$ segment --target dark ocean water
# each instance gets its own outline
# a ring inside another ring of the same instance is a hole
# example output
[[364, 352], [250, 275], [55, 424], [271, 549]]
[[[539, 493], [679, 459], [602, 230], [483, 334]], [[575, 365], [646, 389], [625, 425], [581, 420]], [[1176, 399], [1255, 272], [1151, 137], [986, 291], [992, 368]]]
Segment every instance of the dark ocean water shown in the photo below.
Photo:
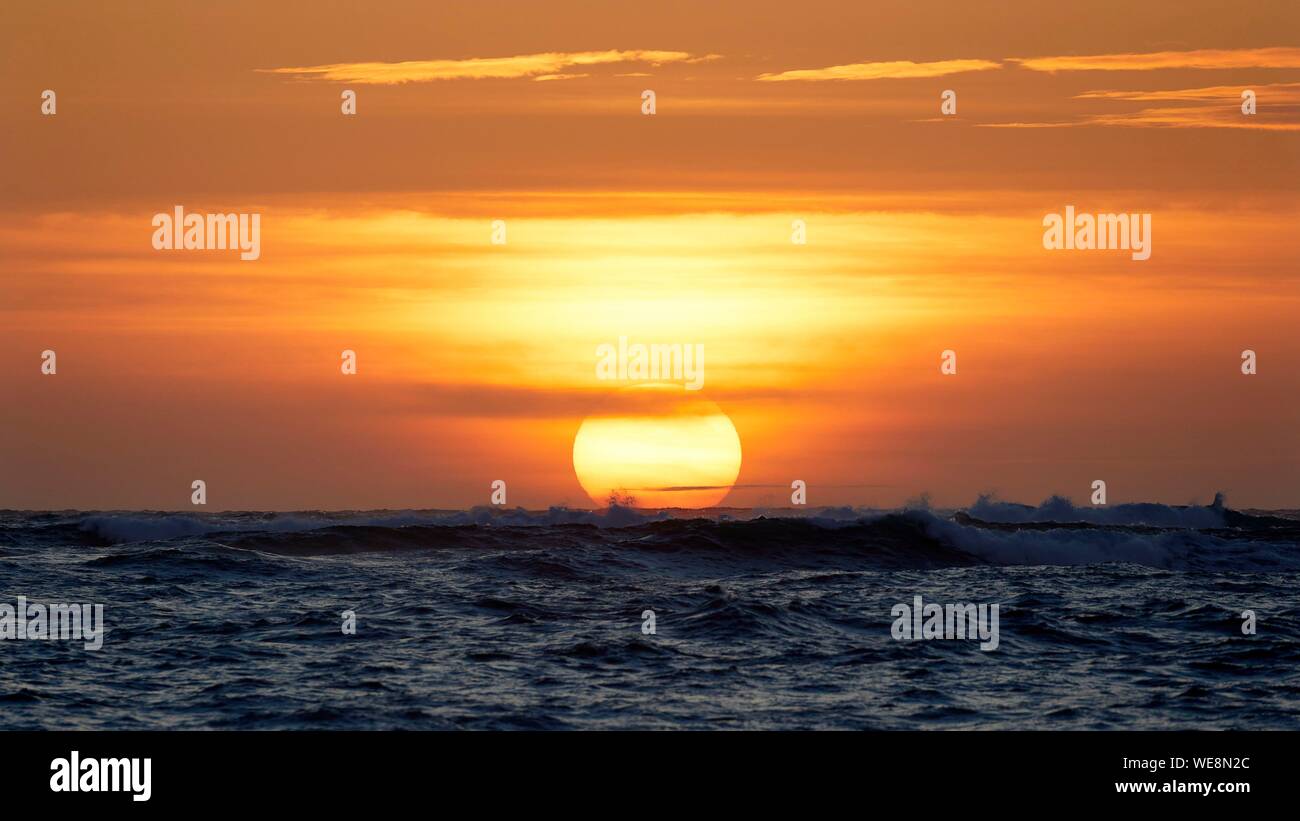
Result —
[[[1088, 510], [1054, 499], [1037, 508], [984, 501], [963, 512], [731, 511], [688, 520], [666, 514], [497, 511], [181, 515], [172, 513], [0, 512], [0, 603], [100, 603], [107, 626], [102, 649], [88, 651], [77, 641], [0, 640], [0, 728], [168, 729], [967, 728], [1163, 729], [1300, 727], [1300, 516], [1138, 504]], [[1000, 604], [999, 647], [985, 653], [974, 640], [898, 641], [891, 637], [891, 608], [920, 594], [927, 602]], [[1257, 614], [1257, 634], [1243, 636], [1241, 612]], [[341, 631], [344, 610], [356, 611], [356, 634]], [[642, 633], [644, 610], [655, 611], [655, 634]]]

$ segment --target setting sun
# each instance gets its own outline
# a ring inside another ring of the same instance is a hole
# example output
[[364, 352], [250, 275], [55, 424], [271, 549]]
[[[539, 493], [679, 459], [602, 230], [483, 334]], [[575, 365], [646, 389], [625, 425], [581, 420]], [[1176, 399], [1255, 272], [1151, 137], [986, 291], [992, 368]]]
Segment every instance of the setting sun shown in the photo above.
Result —
[[595, 414], [585, 418], [575, 437], [573, 451], [574, 468], [582, 488], [598, 506], [612, 501], [648, 508], [700, 508], [718, 505], [727, 495], [739, 474], [741, 463], [740, 439], [732, 422], [712, 400], [684, 397], [680, 386], [643, 385], [621, 392], [630, 404], [643, 406], [635, 411]]

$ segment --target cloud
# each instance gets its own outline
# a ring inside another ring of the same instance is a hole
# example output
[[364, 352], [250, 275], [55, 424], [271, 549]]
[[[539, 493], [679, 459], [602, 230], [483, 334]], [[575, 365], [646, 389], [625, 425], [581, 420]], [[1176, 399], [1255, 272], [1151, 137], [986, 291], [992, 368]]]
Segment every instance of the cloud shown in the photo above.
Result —
[[1089, 123], [1078, 121], [1072, 122], [1068, 121], [1062, 122], [1039, 122], [1013, 121], [1015, 122], [991, 123], [975, 123], [976, 127], [995, 128], [1032, 129], [1055, 128], [1066, 128], [1089, 124]]
[[1258, 115], [1244, 116], [1236, 107], [1212, 106], [1192, 106], [1188, 107], [1159, 107], [1143, 109], [1137, 112], [1096, 115], [1090, 117], [1084, 124], [1139, 127], [1208, 128], [1232, 128], [1283, 131], [1300, 131], [1300, 122], [1263, 119]]
[[[711, 490], [726, 488], [733, 489], [789, 489], [790, 485], [786, 483], [736, 483], [728, 485], [699, 485], [633, 488], [628, 488], [629, 491], [658, 492], [673, 492]], [[841, 489], [852, 488], [892, 488], [896, 485], [860, 483], [834, 483], [818, 482], [816, 486], [820, 489], [833, 488]]]
[[1300, 47], [1268, 47], [1245, 49], [1209, 49], [1139, 53], [1125, 53], [1075, 56], [1054, 56], [1031, 58], [1010, 58], [1028, 70], [1047, 72], [1100, 70], [1098, 71], [1144, 71], [1162, 69], [1228, 69], [1251, 68], [1300, 68]]
[[1230, 128], [1281, 131], [1300, 131], [1300, 83], [1252, 85], [1259, 101], [1259, 113], [1245, 116], [1240, 109], [1243, 86], [1217, 86], [1149, 91], [1133, 90], [1093, 90], [1074, 95], [1075, 99], [1133, 102], [1173, 103], [1169, 105], [1148, 107], [1133, 111], [1090, 114], [1076, 120], [1060, 122], [1029, 122], [981, 123], [982, 127], [1005, 128], [1054, 128], [1088, 126], [1115, 126], [1171, 128]]
[[765, 82], [802, 81], [853, 80], [928, 78], [966, 72], [990, 70], [1000, 68], [1001, 64], [993, 61], [977, 59], [958, 59], [921, 63], [910, 61], [867, 62], [833, 66], [817, 69], [794, 70], [760, 75], [757, 79]]
[[678, 414], [713, 414], [714, 408], [705, 399], [727, 404], [777, 402], [787, 406], [799, 400], [809, 401], [818, 397], [813, 391], [773, 387], [711, 388], [702, 394], [686, 391], [679, 385], [666, 386], [661, 390], [620, 390], [624, 383], [586, 387], [550, 385], [546, 387], [475, 383], [392, 384], [386, 410], [435, 417], [464, 418], [582, 419], [588, 416], [628, 416]]
[[[1138, 53], [1052, 56], [1008, 59], [1026, 69], [1044, 72], [1096, 70], [1113, 71], [1140, 71], [1166, 69], [1300, 68], [1300, 47], [1266, 47], [1242, 49], [1208, 49]], [[757, 79], [763, 82], [895, 79], [936, 77], [965, 72], [993, 70], [1002, 67], [1002, 62], [980, 59], [954, 59], [930, 62], [897, 61], [865, 62], [762, 74]]]
[[399, 62], [353, 62], [301, 67], [286, 67], [256, 70], [260, 72], [292, 76], [301, 79], [382, 85], [461, 79], [505, 79], [526, 77], [555, 79], [568, 67], [626, 63], [648, 63], [654, 66], [677, 62], [691, 63], [717, 59], [719, 55], [693, 55], [687, 52], [654, 50], [607, 50], [579, 52], [550, 52], [507, 57], [409, 61]]
[[1076, 121], [1058, 122], [1026, 122], [978, 123], [975, 127], [1020, 129], [1065, 128], [1099, 126], [1154, 127], [1173, 128], [1228, 128], [1273, 131], [1300, 131], [1300, 122], [1262, 120], [1243, 116], [1215, 107], [1179, 108], [1146, 108], [1138, 112], [1092, 115]]
[[[1139, 101], [1232, 101], [1233, 106], [1239, 104], [1242, 92], [1247, 86], [1237, 85], [1233, 86], [1217, 86], [1197, 88], [1148, 91], [1104, 90], [1088, 91], [1075, 95], [1075, 99], [1105, 99]], [[1300, 103], [1300, 83], [1285, 83], [1250, 86], [1260, 96], [1271, 101], [1292, 104]]]

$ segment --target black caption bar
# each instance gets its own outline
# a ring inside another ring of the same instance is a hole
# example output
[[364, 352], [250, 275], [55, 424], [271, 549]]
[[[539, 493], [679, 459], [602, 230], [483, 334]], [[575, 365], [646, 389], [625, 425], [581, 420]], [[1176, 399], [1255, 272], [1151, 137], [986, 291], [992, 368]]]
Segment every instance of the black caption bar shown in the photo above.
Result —
[[937, 803], [980, 803], [994, 808], [1042, 807], [1041, 800], [1117, 807], [1195, 801], [1215, 810], [1235, 809], [1257, 799], [1277, 801], [1287, 798], [1297, 757], [1291, 733], [962, 732], [846, 733], [588, 733], [145, 732], [139, 733], [20, 732], [0, 735], [6, 798], [55, 809], [114, 808], [126, 812], [283, 806], [337, 810], [399, 801], [458, 800], [488, 809], [516, 802], [534, 809], [621, 794], [624, 808], [705, 806], [802, 801], [820, 803], [836, 794], [871, 801], [887, 795], [929, 809]]

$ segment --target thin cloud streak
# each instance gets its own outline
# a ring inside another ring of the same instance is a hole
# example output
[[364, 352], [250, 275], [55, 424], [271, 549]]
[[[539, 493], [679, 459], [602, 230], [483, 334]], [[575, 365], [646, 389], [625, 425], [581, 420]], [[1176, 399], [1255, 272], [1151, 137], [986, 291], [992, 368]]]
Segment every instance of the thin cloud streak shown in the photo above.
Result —
[[[1006, 59], [1028, 70], [1053, 73], [1060, 71], [1142, 71], [1168, 69], [1300, 68], [1300, 47], [1268, 47], [1247, 49], [1203, 49], [1179, 51], [1050, 56]], [[763, 82], [898, 79], [936, 77], [967, 72], [1001, 69], [1003, 62], [981, 59], [953, 59], [930, 62], [898, 61], [864, 62], [761, 74], [756, 79]]]
[[1166, 69], [1300, 68], [1300, 47], [1269, 47], [1245, 49], [1200, 49], [1196, 50], [1038, 57], [1034, 58], [1009, 58], [1014, 62], [1029, 70], [1046, 72], [1069, 71], [1145, 71]]
[[1160, 107], [1143, 109], [1139, 112], [1096, 115], [1088, 118], [1085, 124], [1109, 126], [1180, 128], [1227, 128], [1275, 131], [1300, 131], [1300, 122], [1274, 121], [1259, 119], [1254, 116], [1243, 116], [1236, 109], [1219, 106], [1196, 106], [1192, 107]]
[[691, 63], [717, 59], [720, 55], [693, 55], [687, 52], [659, 50], [607, 50], [579, 52], [551, 52], [503, 57], [406, 61], [400, 62], [357, 62], [298, 67], [285, 67], [255, 70], [261, 73], [287, 75], [300, 79], [385, 85], [463, 79], [505, 79], [546, 77], [553, 80], [569, 67], [627, 63], [648, 63], [653, 66], [669, 63]]
[[805, 81], [829, 81], [928, 78], [960, 73], [991, 70], [1001, 68], [1001, 63], [979, 59], [956, 59], [952, 60], [919, 63], [910, 61], [865, 62], [832, 66], [815, 69], [792, 70], [783, 72], [762, 74], [755, 79], [764, 82]]
[[[1107, 99], [1137, 101], [1230, 101], [1234, 104], [1239, 103], [1244, 86], [1219, 86], [1185, 89], [1173, 89], [1149, 91], [1099, 90], [1088, 91], [1075, 95], [1075, 99]], [[1249, 86], [1259, 95], [1271, 103], [1282, 102], [1290, 104], [1300, 102], [1300, 82]]]
[[1252, 85], [1262, 105], [1258, 114], [1245, 115], [1240, 112], [1242, 86], [1218, 86], [1147, 91], [1139, 90], [1093, 90], [1074, 95], [1074, 99], [1132, 102], [1159, 102], [1176, 104], [1143, 108], [1137, 111], [1111, 112], [1086, 115], [1075, 121], [984, 123], [976, 125], [991, 128], [1062, 128], [1096, 126], [1175, 128], [1225, 128], [1273, 131], [1300, 131], [1300, 83]]
[[1225, 116], [1220, 108], [1152, 108], [1130, 113], [1093, 115], [1079, 121], [1061, 122], [1029, 122], [977, 123], [974, 127], [985, 128], [1028, 129], [1045, 129], [1116, 126], [1128, 127], [1169, 128], [1227, 128], [1272, 131], [1300, 131], [1300, 123], [1256, 121], [1245, 118], [1234, 120]]

